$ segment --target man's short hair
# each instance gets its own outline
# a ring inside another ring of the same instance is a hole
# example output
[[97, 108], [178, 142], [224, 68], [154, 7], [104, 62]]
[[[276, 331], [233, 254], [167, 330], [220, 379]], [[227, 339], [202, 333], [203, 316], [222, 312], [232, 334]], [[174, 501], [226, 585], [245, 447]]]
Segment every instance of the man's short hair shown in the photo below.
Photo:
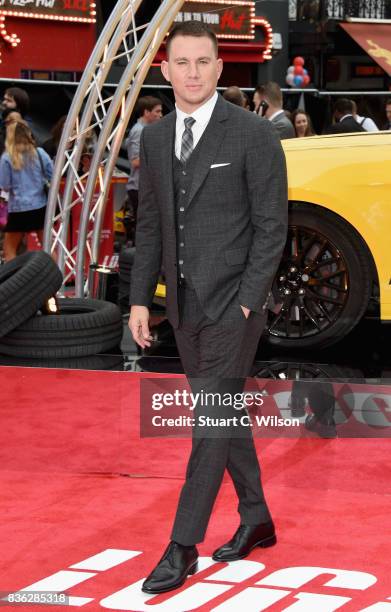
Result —
[[266, 83], [256, 87], [256, 92], [263, 97], [267, 99], [269, 103], [273, 106], [282, 108], [283, 102], [283, 98], [280, 86], [276, 82], [270, 81]]
[[170, 31], [166, 41], [166, 48], [167, 56], [169, 55], [170, 47], [173, 40], [178, 36], [208, 37], [212, 41], [217, 57], [218, 53], [218, 41], [215, 32], [203, 23], [195, 20], [191, 20], [180, 23], [176, 23]]
[[335, 102], [334, 109], [334, 113], [337, 112], [343, 115], [348, 114], [353, 114], [353, 109], [354, 111], [352, 100], [350, 100], [346, 98], [340, 98]]
[[143, 117], [145, 110], [151, 111], [157, 106], [162, 106], [162, 102], [159, 98], [152, 96], [143, 96], [138, 99], [136, 111], [138, 117]]
[[231, 103], [241, 107], [243, 107], [245, 102], [245, 98], [240, 88], [236, 86], [230, 86], [224, 91], [223, 95], [224, 99]]
[[24, 117], [29, 111], [30, 101], [28, 93], [25, 90], [18, 87], [13, 87], [6, 89], [5, 94], [6, 94], [14, 99], [17, 107], [16, 109]]
[[384, 105], [385, 107], [391, 105], [391, 98], [387, 98]]

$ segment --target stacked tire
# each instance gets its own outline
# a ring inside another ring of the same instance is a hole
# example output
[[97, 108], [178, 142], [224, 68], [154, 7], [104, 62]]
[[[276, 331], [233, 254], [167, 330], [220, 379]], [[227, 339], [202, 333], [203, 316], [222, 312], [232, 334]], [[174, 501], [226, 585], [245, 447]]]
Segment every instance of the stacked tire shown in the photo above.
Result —
[[62, 283], [62, 275], [56, 264], [48, 254], [42, 251], [23, 254], [0, 267], [0, 354], [18, 358], [31, 359], [58, 359], [79, 358], [106, 352], [118, 347], [122, 337], [123, 325], [119, 308], [114, 303], [91, 299], [57, 298], [58, 311], [54, 314], [46, 314], [44, 308], [45, 302], [57, 293]]

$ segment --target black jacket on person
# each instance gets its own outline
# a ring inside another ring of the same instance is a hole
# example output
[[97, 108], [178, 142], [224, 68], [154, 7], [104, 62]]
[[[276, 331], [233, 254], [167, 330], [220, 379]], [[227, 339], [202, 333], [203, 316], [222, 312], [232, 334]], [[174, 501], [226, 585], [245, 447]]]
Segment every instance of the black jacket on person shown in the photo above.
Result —
[[353, 133], [351, 132], [366, 132], [366, 130], [354, 119], [352, 115], [346, 115], [342, 120], [335, 123], [329, 126], [325, 129], [323, 133], [326, 134]]

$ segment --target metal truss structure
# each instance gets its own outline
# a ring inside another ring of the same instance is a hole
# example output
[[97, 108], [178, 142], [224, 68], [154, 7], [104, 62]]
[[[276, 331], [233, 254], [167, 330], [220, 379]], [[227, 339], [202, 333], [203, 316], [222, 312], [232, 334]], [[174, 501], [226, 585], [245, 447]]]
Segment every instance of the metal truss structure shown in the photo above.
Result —
[[[98, 263], [100, 241], [106, 202], [114, 168], [129, 120], [139, 93], [154, 57], [184, 0], [164, 0], [151, 21], [142, 25], [136, 25], [135, 15], [144, 0], [118, 0], [116, 5], [100, 36], [86, 67], [67, 116], [58, 150], [49, 194], [44, 235], [44, 250], [56, 254], [57, 262], [64, 276], [64, 284], [75, 279], [75, 296], [84, 297], [89, 292], [87, 271], [90, 265]], [[104, 87], [113, 63], [123, 57], [126, 63], [120, 81], [113, 95], [105, 98]], [[86, 140], [93, 132], [98, 135], [89, 170], [83, 173], [80, 164]], [[77, 244], [72, 246], [70, 232], [71, 211], [74, 207], [81, 208]]]

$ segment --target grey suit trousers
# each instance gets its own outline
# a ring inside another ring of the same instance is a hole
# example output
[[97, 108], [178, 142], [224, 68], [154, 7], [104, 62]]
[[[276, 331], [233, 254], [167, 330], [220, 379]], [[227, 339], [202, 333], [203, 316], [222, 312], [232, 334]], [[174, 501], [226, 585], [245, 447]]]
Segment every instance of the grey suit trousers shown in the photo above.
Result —
[[[239, 501], [238, 510], [242, 524], [254, 525], [271, 520], [261, 484], [260, 470], [250, 427], [238, 426], [219, 431], [215, 427], [203, 429], [202, 434], [197, 428], [193, 428], [192, 450], [187, 467], [186, 480], [181, 492], [171, 538], [182, 545], [192, 545], [203, 541], [211, 513], [226, 469], [232, 478]], [[202, 310], [194, 290], [188, 287], [179, 291], [180, 326], [175, 332], [176, 341], [183, 366], [193, 392], [202, 391], [217, 393], [242, 393], [246, 377], [250, 374], [258, 343], [266, 321], [266, 315], [254, 312], [246, 319], [236, 296], [219, 320], [214, 322], [206, 316]], [[212, 415], [227, 416], [229, 408], [220, 407]], [[208, 413], [209, 407], [196, 407], [195, 416]]]

